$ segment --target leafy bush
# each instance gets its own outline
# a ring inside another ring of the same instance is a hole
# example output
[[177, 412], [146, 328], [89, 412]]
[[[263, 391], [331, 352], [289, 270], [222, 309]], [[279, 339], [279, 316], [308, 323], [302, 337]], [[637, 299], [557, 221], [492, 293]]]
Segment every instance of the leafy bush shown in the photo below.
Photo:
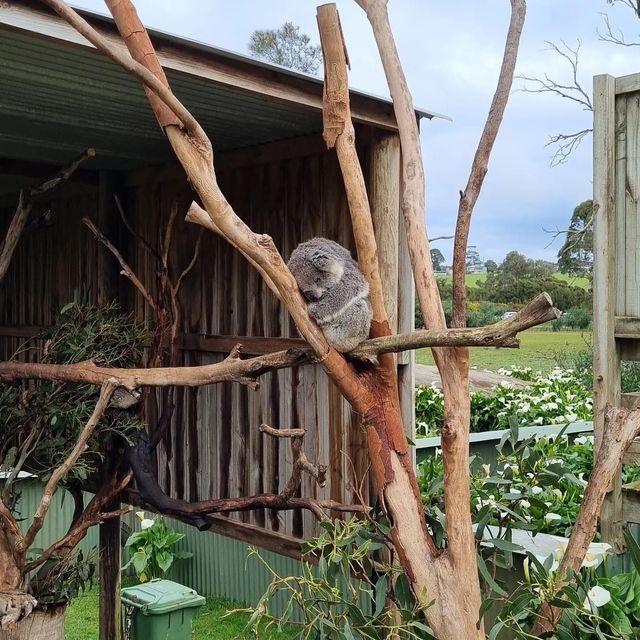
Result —
[[91, 587], [95, 576], [97, 555], [95, 551], [86, 556], [79, 550], [65, 557], [59, 556], [54, 556], [39, 569], [36, 575], [31, 578], [28, 591], [37, 598], [39, 609], [45, 609], [67, 603]]
[[178, 551], [173, 548], [178, 542], [184, 538], [185, 534], [172, 531], [167, 525], [163, 517], [158, 517], [154, 520], [146, 517], [144, 512], [140, 511], [136, 513], [141, 522], [141, 530], [130, 535], [125, 544], [129, 548], [130, 559], [122, 568], [123, 570], [132, 565], [140, 582], [145, 582], [149, 580], [165, 577], [176, 559], [184, 559], [192, 557], [192, 552]]
[[[21, 460], [20, 469], [44, 478], [67, 457], [94, 409], [100, 390], [92, 385], [51, 381], [42, 381], [35, 384], [22, 382], [0, 386], [0, 461], [3, 468], [14, 468], [26, 441], [29, 454]], [[140, 364], [145, 334], [131, 317], [121, 313], [115, 304], [100, 308], [73, 304], [63, 307], [53, 326], [42, 332], [39, 337], [45, 344], [42, 363], [69, 364], [92, 359], [105, 366], [128, 367]], [[141, 425], [136, 417], [127, 412], [110, 409], [105, 413], [85, 451], [67, 475], [66, 482], [75, 479], [83, 480], [96, 471], [100, 463], [105, 440], [115, 434], [128, 439]]]
[[[582, 386], [588, 389], [593, 389], [593, 350], [591, 346], [577, 352], [573, 352], [562, 354], [557, 358], [558, 366], [573, 369], [576, 376]], [[640, 391], [640, 362], [630, 361], [623, 361], [621, 371], [621, 387], [623, 393], [634, 392]]]
[[[499, 373], [533, 381], [529, 387], [515, 387], [505, 382], [496, 387], [491, 396], [479, 391], [471, 394], [471, 432], [481, 432], [508, 428], [510, 416], [515, 415], [521, 424], [526, 425], [564, 424], [570, 422], [592, 419], [592, 402], [591, 391], [585, 388], [572, 370], [554, 369], [551, 373], [544, 375], [526, 368], [520, 368], [512, 370], [500, 370]], [[434, 386], [417, 388], [415, 404], [417, 435], [422, 437], [437, 435], [443, 422], [444, 405], [442, 392]]]
[[[435, 640], [412, 595], [405, 575], [399, 568], [384, 561], [383, 557], [377, 558], [374, 567], [374, 555], [386, 547], [391, 549], [389, 524], [382, 518], [362, 520], [354, 518], [348, 521], [321, 521], [321, 534], [304, 545], [300, 576], [278, 576], [254, 547], [249, 552], [261, 561], [273, 576], [271, 583], [252, 614], [250, 624], [255, 631], [273, 626], [281, 630], [290, 619], [294, 609], [303, 615], [300, 631], [294, 638], [301, 640], [324, 638], [334, 640], [385, 640], [394, 637], [410, 640]], [[269, 603], [277, 594], [284, 596], [287, 604], [283, 615], [278, 621], [269, 615]], [[387, 601], [393, 602], [394, 607], [387, 607]], [[315, 559], [316, 567], [310, 560]]]

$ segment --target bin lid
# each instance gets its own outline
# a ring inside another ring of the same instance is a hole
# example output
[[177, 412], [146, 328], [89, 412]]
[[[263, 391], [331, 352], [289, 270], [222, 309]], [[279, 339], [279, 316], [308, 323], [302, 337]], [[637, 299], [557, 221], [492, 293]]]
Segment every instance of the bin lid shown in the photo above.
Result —
[[146, 583], [122, 589], [121, 594], [121, 601], [125, 604], [141, 610], [145, 614], [152, 615], [161, 614], [185, 608], [202, 606], [206, 600], [194, 590], [186, 586], [172, 581], [157, 579]]

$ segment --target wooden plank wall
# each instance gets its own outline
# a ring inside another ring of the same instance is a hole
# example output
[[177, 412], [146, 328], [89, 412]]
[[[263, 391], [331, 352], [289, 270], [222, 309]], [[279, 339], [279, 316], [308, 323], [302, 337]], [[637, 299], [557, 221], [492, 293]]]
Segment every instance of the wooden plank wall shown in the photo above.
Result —
[[[354, 470], [359, 484], [366, 473], [368, 454], [358, 418], [319, 367], [310, 365], [265, 375], [257, 392], [236, 384], [223, 384], [197, 389], [178, 389], [171, 433], [158, 449], [157, 464], [160, 483], [170, 495], [192, 501], [216, 497], [233, 497], [281, 490], [292, 467], [289, 443], [266, 438], [257, 430], [262, 421], [276, 427], [307, 427], [306, 452], [309, 459], [330, 466], [325, 489], [305, 478], [302, 495], [348, 502], [356, 499], [353, 490]], [[302, 241], [318, 235], [333, 238], [355, 252], [345, 194], [335, 154], [323, 151], [320, 138], [264, 145], [264, 153], [233, 152], [220, 162], [219, 183], [232, 205], [253, 230], [271, 235], [285, 258]], [[98, 187], [69, 184], [57, 191], [55, 197], [38, 205], [54, 209], [55, 225], [24, 237], [0, 296], [0, 327], [27, 327], [48, 325], [57, 310], [81, 290], [95, 301], [100, 272], [105, 272], [104, 253], [79, 220], [86, 214], [97, 220], [100, 201]], [[221, 361], [226, 354], [216, 352], [215, 340], [200, 344], [197, 335], [298, 337], [287, 313], [245, 260], [218, 237], [205, 231], [198, 262], [183, 284], [180, 300], [184, 313], [183, 333], [187, 334], [180, 364], [196, 365]], [[171, 257], [172, 271], [179, 274], [189, 261], [200, 229], [182, 220], [193, 194], [181, 174], [165, 168], [121, 176], [118, 189], [131, 225], [151, 244], [156, 247], [174, 203], [179, 211]], [[308, 513], [258, 511], [240, 514], [232, 518], [281, 534], [305, 538], [315, 532], [316, 522]], [[150, 290], [154, 289], [155, 262], [121, 226], [113, 232], [127, 260]], [[123, 278], [119, 285], [121, 303], [144, 323], [152, 320], [144, 301]], [[11, 358], [25, 339], [3, 335], [0, 330], [0, 358]], [[397, 293], [402, 300], [411, 300], [412, 279], [403, 265]], [[148, 420], [156, 421], [160, 412], [161, 394], [150, 398]], [[364, 168], [368, 166], [373, 138], [366, 134], [360, 153]], [[407, 331], [414, 312], [405, 303], [400, 308], [400, 325]], [[403, 383], [404, 413], [410, 415], [411, 390]], [[9, 210], [1, 210], [0, 228], [8, 222]], [[366, 500], [368, 483], [361, 484]]]
[[[95, 296], [98, 286], [99, 265], [95, 243], [86, 229], [80, 222], [82, 215], [96, 216], [98, 204], [98, 187], [74, 183], [65, 185], [54, 192], [51, 196], [34, 204], [34, 218], [42, 211], [50, 209], [52, 213], [52, 225], [42, 229], [28, 229], [21, 239], [0, 292], [0, 327], [26, 327], [26, 333], [30, 333], [29, 327], [42, 327], [51, 323], [57, 311], [65, 304], [73, 300], [75, 295]], [[25, 350], [24, 337], [3, 336], [0, 340], [0, 359], [8, 359], [15, 356], [25, 360], [31, 360], [38, 354], [33, 348]], [[5, 196], [0, 209], [0, 238], [4, 235], [15, 205]]]
[[[352, 465], [360, 476], [364, 473], [367, 456], [358, 418], [318, 366], [305, 366], [266, 375], [257, 392], [236, 384], [224, 384], [193, 390], [179, 390], [171, 435], [158, 452], [158, 475], [163, 488], [176, 497], [193, 500], [215, 497], [232, 497], [281, 490], [291, 470], [290, 444], [265, 438], [257, 429], [262, 421], [276, 427], [304, 426], [309, 429], [306, 443], [308, 458], [329, 465], [328, 483], [323, 490], [305, 478], [302, 495], [345, 501], [354, 499], [351, 491]], [[299, 242], [317, 235], [331, 237], [353, 250], [350, 221], [337, 162], [326, 152], [237, 168], [219, 172], [220, 186], [232, 205], [253, 230], [271, 235], [283, 255], [287, 257]], [[199, 263], [184, 283], [180, 302], [186, 311], [183, 330], [191, 334], [285, 337], [298, 337], [290, 318], [252, 268], [221, 239], [207, 232], [203, 237]], [[193, 196], [183, 180], [167, 180], [129, 188], [125, 200], [128, 216], [138, 232], [154, 244], [174, 202], [185, 212]], [[307, 513], [257, 511], [238, 514], [237, 519], [298, 537], [313, 533], [315, 522]], [[177, 270], [181, 270], [190, 258], [199, 230], [179, 219], [173, 256]], [[129, 252], [136, 269], [149, 283], [154, 267], [149, 255], [130, 243]], [[189, 350], [183, 350], [183, 364], [201, 364], [220, 361], [225, 355]], [[139, 296], [130, 295], [129, 301], [137, 317], [144, 318], [147, 311]]]
[[[595, 76], [594, 81], [594, 355], [594, 430], [596, 447], [601, 446], [605, 425], [605, 413], [608, 405], [619, 406], [625, 400], [621, 393], [621, 362], [640, 358], [640, 210], [640, 74], [616, 79], [607, 75]], [[625, 505], [621, 473], [618, 473], [611, 484], [601, 512], [601, 532], [603, 540], [611, 544], [616, 552], [624, 550], [623, 526], [632, 514]], [[631, 452], [623, 458], [623, 464], [636, 464]]]
[[616, 236], [615, 240], [616, 284], [616, 299], [615, 312], [617, 317], [640, 317], [640, 151], [640, 92], [636, 86], [636, 90], [628, 93], [618, 93], [615, 98], [615, 194]]

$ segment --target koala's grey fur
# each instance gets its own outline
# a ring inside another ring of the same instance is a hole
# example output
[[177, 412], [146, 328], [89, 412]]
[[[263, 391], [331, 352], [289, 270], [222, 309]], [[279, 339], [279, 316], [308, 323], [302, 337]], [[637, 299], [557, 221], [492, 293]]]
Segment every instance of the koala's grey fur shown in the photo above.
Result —
[[301, 244], [292, 252], [288, 265], [300, 289], [309, 303], [308, 307], [309, 315], [318, 323], [330, 345], [340, 352], [348, 352], [368, 338], [372, 315], [368, 284], [358, 266], [348, 250], [339, 244], [329, 239], [317, 237]]

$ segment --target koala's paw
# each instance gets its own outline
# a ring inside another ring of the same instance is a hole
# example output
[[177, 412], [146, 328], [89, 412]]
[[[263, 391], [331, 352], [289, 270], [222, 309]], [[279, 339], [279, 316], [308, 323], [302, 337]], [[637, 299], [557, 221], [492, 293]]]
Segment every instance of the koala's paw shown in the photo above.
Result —
[[308, 305], [308, 312], [311, 318], [312, 318], [319, 323], [321, 319], [320, 309], [318, 303], [313, 302]]

